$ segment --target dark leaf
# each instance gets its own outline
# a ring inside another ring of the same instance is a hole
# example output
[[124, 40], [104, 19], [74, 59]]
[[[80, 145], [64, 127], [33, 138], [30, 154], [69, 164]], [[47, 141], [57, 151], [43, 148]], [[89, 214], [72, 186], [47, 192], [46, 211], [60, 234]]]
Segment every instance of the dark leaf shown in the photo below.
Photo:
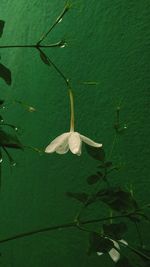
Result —
[[51, 66], [51, 65], [48, 58], [44, 52], [40, 50], [40, 57], [41, 59], [46, 65]]
[[132, 267], [134, 266], [130, 264], [132, 263], [130, 263], [128, 258], [124, 257], [125, 258], [121, 258], [116, 264], [117, 267]]
[[130, 192], [127, 192], [121, 189], [117, 188], [111, 188], [111, 189], [99, 191], [97, 194], [97, 198], [101, 201], [102, 201], [106, 204], [110, 206], [112, 209], [122, 213], [127, 213], [135, 211], [138, 207], [138, 206], [135, 200], [132, 196]]
[[104, 234], [109, 237], [113, 239], [119, 240], [122, 239], [122, 238], [124, 234], [127, 230], [127, 225], [125, 223], [121, 222], [121, 223], [108, 224], [104, 224], [103, 227]]
[[2, 36], [5, 23], [5, 21], [1, 20], [0, 21], [0, 38]]
[[5, 101], [1, 99], [0, 100], [0, 106], [2, 106], [3, 105]]
[[109, 162], [105, 162], [105, 167], [108, 168], [112, 166], [112, 162], [108, 161]]
[[19, 140], [16, 135], [14, 135], [7, 133], [2, 130], [0, 130], [0, 146], [5, 147], [19, 149], [23, 149], [23, 146]]
[[0, 62], [0, 77], [5, 80], [5, 81], [9, 86], [11, 83], [11, 73], [9, 69], [2, 64]]
[[113, 242], [107, 238], [102, 237], [100, 234], [93, 232], [94, 233], [90, 233], [89, 240], [89, 254], [91, 254], [93, 252], [100, 252], [105, 253], [111, 250], [114, 246]]
[[88, 154], [93, 158], [100, 161], [104, 161], [105, 157], [105, 153], [103, 148], [97, 148], [86, 145], [86, 147], [85, 145]]
[[83, 192], [81, 193], [77, 193], [67, 192], [66, 194], [67, 196], [75, 199], [83, 203], [86, 203], [88, 199], [89, 195]]
[[4, 121], [2, 116], [0, 114], [0, 123], [2, 123]]
[[100, 178], [100, 176], [96, 175], [92, 175], [87, 178], [87, 183], [90, 185], [94, 184], [98, 182]]
[[101, 179], [103, 177], [103, 173], [99, 171], [97, 173]]

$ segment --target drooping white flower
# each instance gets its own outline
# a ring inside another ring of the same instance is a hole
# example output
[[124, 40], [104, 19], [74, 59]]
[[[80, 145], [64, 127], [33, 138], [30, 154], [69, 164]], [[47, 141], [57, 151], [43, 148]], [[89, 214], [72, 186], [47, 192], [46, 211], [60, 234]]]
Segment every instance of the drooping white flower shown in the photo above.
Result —
[[[108, 253], [112, 259], [115, 263], [119, 261], [118, 260], [120, 259], [120, 253], [117, 251], [121, 249], [120, 248], [119, 243], [114, 240], [110, 239], [108, 240], [111, 240], [113, 242], [114, 246], [115, 247], [111, 249]], [[119, 241], [119, 242], [126, 246], [129, 244], [124, 240], [122, 239], [120, 240]], [[105, 253], [101, 252], [97, 252], [97, 255], [101, 256], [101, 255]]]
[[73, 154], [77, 154], [79, 157], [81, 154], [82, 142], [84, 142], [89, 145], [95, 147], [102, 147], [102, 144], [97, 143], [85, 136], [80, 134], [79, 133], [74, 131], [74, 103], [73, 94], [71, 89], [69, 89], [70, 105], [71, 109], [70, 126], [70, 131], [62, 134], [54, 139], [46, 148], [45, 151], [47, 153], [51, 153], [55, 152], [59, 154], [64, 154], [68, 152], [70, 148], [70, 150]]
[[70, 148], [70, 150], [73, 154], [77, 154], [79, 157], [81, 154], [82, 142], [84, 142], [89, 145], [95, 147], [100, 147], [103, 145], [98, 143], [97, 143], [85, 136], [78, 133], [78, 132], [71, 131], [62, 134], [56, 138], [46, 147], [45, 152], [47, 153], [51, 153], [55, 152], [59, 154], [64, 154], [68, 152]]

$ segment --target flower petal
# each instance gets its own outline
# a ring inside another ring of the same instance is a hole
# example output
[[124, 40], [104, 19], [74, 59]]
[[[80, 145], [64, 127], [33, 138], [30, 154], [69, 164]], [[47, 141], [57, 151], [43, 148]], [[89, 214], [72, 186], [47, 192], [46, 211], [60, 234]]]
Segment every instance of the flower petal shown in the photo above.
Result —
[[70, 135], [68, 140], [69, 146], [70, 149], [73, 154], [81, 155], [81, 147], [82, 143], [81, 141], [80, 134], [76, 132], [72, 132], [71, 135]]
[[116, 262], [120, 259], [120, 253], [115, 249], [113, 248], [108, 252], [113, 261]]
[[119, 246], [118, 242], [114, 241], [116, 240], [110, 239], [113, 243], [115, 247], [119, 250], [120, 250], [120, 246]]
[[122, 239], [120, 240], [119, 241], [119, 242], [126, 246], [128, 246], [128, 244], [126, 240]]
[[61, 145], [57, 148], [56, 149], [56, 153], [60, 154], [64, 154], [68, 152], [69, 150], [68, 139], [66, 142]]
[[102, 144], [97, 143], [85, 136], [80, 134], [80, 136], [82, 140], [83, 141], [87, 144], [94, 147], [102, 147]]
[[97, 255], [100, 256], [104, 254], [105, 253], [100, 252], [97, 252]]
[[46, 147], [45, 152], [48, 153], [54, 153], [52, 152], [56, 151], [56, 149], [62, 145], [63, 147], [64, 143], [65, 145], [67, 141], [70, 134], [70, 132], [66, 133], [65, 133], [57, 137]]

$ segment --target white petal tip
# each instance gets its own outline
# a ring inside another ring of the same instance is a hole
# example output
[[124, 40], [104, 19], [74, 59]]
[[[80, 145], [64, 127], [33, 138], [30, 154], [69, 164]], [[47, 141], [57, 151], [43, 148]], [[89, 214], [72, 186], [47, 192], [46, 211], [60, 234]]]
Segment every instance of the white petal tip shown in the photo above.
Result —
[[102, 144], [98, 144], [97, 148], [98, 147], [102, 147]]
[[97, 252], [97, 255], [100, 256], [104, 254], [105, 253], [100, 252]]
[[119, 241], [119, 242], [126, 246], [128, 246], [128, 244], [126, 240], [122, 239], [120, 240]]
[[48, 145], [45, 149], [45, 153], [53, 153], [54, 152]]

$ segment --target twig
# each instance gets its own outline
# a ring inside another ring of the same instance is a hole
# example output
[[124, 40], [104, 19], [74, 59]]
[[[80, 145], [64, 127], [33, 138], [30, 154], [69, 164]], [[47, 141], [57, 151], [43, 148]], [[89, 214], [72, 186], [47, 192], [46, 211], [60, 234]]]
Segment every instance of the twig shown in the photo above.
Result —
[[67, 3], [63, 10], [56, 20], [50, 28], [40, 39], [37, 43], [39, 45], [43, 40], [44, 42], [44, 40], [52, 30], [62, 19], [69, 9], [70, 8], [68, 3]]
[[141, 232], [139, 228], [139, 226], [137, 222], [136, 221], [134, 222], [137, 233], [139, 240], [140, 246], [143, 247], [143, 242]]
[[50, 64], [51, 65], [52, 65], [59, 75], [62, 77], [66, 84], [68, 88], [71, 88], [71, 84], [70, 84], [69, 80], [63, 73], [55, 64], [44, 52], [39, 48], [41, 47], [36, 47], [39, 52], [45, 57], [46, 57]]
[[47, 48], [60, 47], [60, 46], [62, 43], [62, 41], [60, 41], [58, 42], [53, 44], [45, 45], [32, 44], [30, 45], [6, 45], [0, 46], [0, 49], [11, 48], [37, 48], [38, 47], [43, 48]]
[[[26, 237], [26, 236], [30, 236], [44, 232], [52, 231], [53, 230], [66, 229], [72, 227], [77, 227], [77, 221], [76, 221], [65, 224], [62, 224], [39, 229], [37, 230], [27, 232], [19, 234], [6, 238], [0, 240], [0, 243], [4, 243], [13, 240]], [[98, 219], [87, 220], [85, 221], [80, 221], [80, 225], [90, 224], [93, 223], [99, 223], [99, 222], [108, 220], [112, 219], [125, 218], [126, 218], [130, 215], [117, 215], [119, 216], [106, 217]]]

